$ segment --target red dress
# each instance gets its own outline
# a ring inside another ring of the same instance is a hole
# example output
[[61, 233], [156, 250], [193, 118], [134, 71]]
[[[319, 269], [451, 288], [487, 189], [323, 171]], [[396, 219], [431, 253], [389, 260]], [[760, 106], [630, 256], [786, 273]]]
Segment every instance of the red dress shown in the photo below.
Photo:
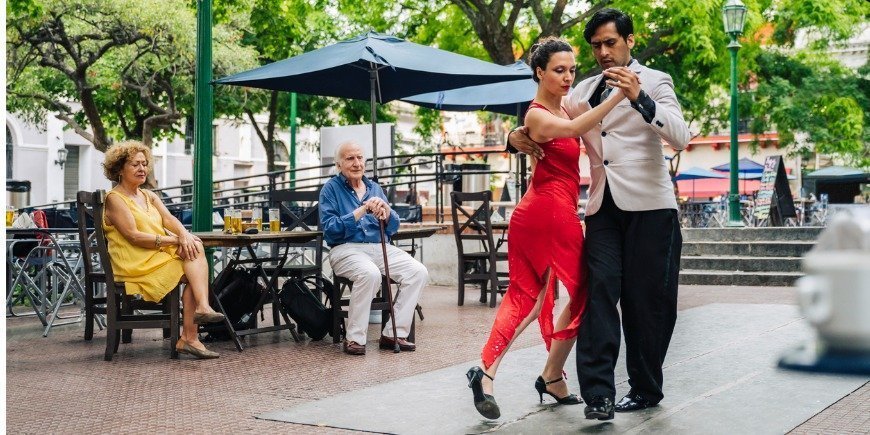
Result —
[[[580, 148], [578, 138], [557, 138], [540, 145], [547, 156], [536, 164], [529, 188], [510, 217], [508, 259], [510, 283], [499, 309], [489, 338], [482, 352], [482, 360], [487, 369], [505, 349], [515, 334], [517, 327], [532, 311], [545, 284], [544, 279], [547, 268], [552, 270], [538, 320], [548, 351], [552, 339], [566, 340], [576, 336], [587, 299], [587, 290], [583, 249], [584, 233], [577, 209], [580, 190], [580, 177], [579, 168]], [[571, 321], [565, 329], [554, 332], [554, 279], [561, 281], [569, 292]], [[528, 110], [536, 108], [547, 110], [543, 105], [533, 102]]]

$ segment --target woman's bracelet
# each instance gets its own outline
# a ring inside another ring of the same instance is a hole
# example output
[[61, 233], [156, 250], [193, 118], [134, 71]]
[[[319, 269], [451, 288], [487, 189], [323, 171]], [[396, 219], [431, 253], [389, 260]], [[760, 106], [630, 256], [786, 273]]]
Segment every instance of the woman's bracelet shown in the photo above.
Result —
[[160, 235], [155, 235], [155, 246], [158, 248], [162, 247], [161, 246], [161, 239]]

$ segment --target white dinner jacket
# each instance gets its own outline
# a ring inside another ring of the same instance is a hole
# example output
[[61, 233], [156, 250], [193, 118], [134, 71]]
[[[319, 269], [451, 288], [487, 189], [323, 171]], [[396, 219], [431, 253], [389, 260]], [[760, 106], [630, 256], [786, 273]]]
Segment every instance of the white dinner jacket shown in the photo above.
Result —
[[[673, 88], [672, 78], [663, 72], [648, 68], [633, 60], [628, 66], [640, 76], [641, 88], [655, 103], [655, 118], [648, 124], [639, 112], [633, 108], [627, 98], [623, 100], [607, 114], [599, 125], [582, 136], [591, 165], [591, 180], [586, 215], [593, 215], [600, 209], [606, 184], [609, 185], [611, 194], [617, 207], [625, 211], [639, 211], [677, 208], [673, 185], [664, 159], [662, 139], [677, 151], [686, 147], [691, 137]], [[573, 118], [590, 109], [589, 100], [602, 78], [601, 74], [582, 81], [565, 98], [564, 105], [569, 115]]]

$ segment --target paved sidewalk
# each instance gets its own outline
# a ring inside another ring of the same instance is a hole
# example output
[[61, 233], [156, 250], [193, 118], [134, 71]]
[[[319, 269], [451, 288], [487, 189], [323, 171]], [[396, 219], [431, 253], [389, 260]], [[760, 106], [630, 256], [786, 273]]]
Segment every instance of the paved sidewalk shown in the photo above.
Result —
[[[421, 301], [426, 319], [418, 324], [418, 352], [396, 354], [376, 349], [377, 327], [370, 328], [368, 354], [364, 357], [345, 356], [330, 340], [295, 344], [287, 331], [246, 338], [247, 349], [239, 354], [229, 342], [211, 345], [223, 355], [218, 360], [200, 361], [189, 359], [170, 361], [168, 347], [158, 331], [135, 331], [132, 344], [123, 345], [113, 362], [102, 361], [105, 334], [99, 331], [91, 343], [82, 341], [82, 324], [56, 328], [44, 339], [35, 318], [7, 319], [7, 432], [12, 433], [96, 432], [131, 433], [154, 432], [235, 433], [247, 431], [293, 433], [347, 433], [339, 429], [256, 419], [257, 415], [302, 406], [337, 403], [344, 407], [331, 410], [338, 414], [353, 411], [354, 404], [339, 400], [385, 384], [429, 378], [463, 394], [461, 406], [472, 407], [462, 373], [439, 380], [435, 374], [475, 361], [496, 311], [477, 303], [469, 291], [465, 307], [455, 306], [455, 288], [428, 287]], [[797, 424], [794, 433], [861, 433], [870, 427], [870, 386], [866, 385], [837, 394], [823, 411], [806, 416]], [[778, 312], [794, 311], [792, 288], [755, 288], [682, 286], [680, 298], [681, 318], [711, 307], [715, 304], [773, 304]], [[531, 426], [506, 425], [500, 431], [556, 433], [579, 430], [582, 426], [567, 424], [560, 417], [565, 408], [519, 420], [517, 424], [535, 424]], [[516, 343], [511, 358], [521, 362], [524, 352], [542, 364], [541, 341], [537, 326], [532, 324]], [[366, 416], [378, 431], [390, 430], [377, 424], [401, 415], [430, 409], [397, 409], [392, 413]], [[506, 385], [498, 391], [536, 405], [530, 381], [513, 395]], [[666, 388], [666, 396], [679, 396], [676, 383]], [[444, 421], [455, 421], [459, 415], [443, 415]], [[576, 376], [571, 376], [571, 388], [576, 391]], [[567, 370], [570, 376], [574, 370], [571, 358]], [[478, 430], [489, 430], [494, 426], [481, 426]], [[415, 391], [405, 391], [411, 399]], [[431, 383], [419, 387], [434, 388]]]

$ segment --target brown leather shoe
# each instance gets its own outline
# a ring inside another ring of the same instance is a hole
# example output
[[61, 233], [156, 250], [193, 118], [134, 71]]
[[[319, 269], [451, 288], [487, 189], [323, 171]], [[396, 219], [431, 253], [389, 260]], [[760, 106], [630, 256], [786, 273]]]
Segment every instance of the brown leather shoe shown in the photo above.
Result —
[[365, 355], [366, 351], [365, 345], [359, 344], [353, 341], [344, 341], [343, 346], [343, 350], [346, 354], [353, 355]]
[[[393, 338], [381, 335], [379, 342], [379, 347], [382, 349], [393, 350], [395, 347], [395, 342]], [[415, 343], [410, 342], [403, 338], [399, 337], [396, 341], [398, 341], [399, 345], [399, 349], [402, 351], [415, 351], [416, 347]]]
[[221, 355], [219, 353], [211, 351], [205, 348], [201, 349], [192, 346], [187, 342], [183, 339], [179, 339], [176, 345], [176, 352], [183, 354], [189, 354], [194, 356], [200, 359], [212, 359], [217, 358]]
[[207, 313], [194, 313], [194, 323], [200, 325], [205, 324], [222, 322], [226, 316], [218, 312], [213, 312]]

